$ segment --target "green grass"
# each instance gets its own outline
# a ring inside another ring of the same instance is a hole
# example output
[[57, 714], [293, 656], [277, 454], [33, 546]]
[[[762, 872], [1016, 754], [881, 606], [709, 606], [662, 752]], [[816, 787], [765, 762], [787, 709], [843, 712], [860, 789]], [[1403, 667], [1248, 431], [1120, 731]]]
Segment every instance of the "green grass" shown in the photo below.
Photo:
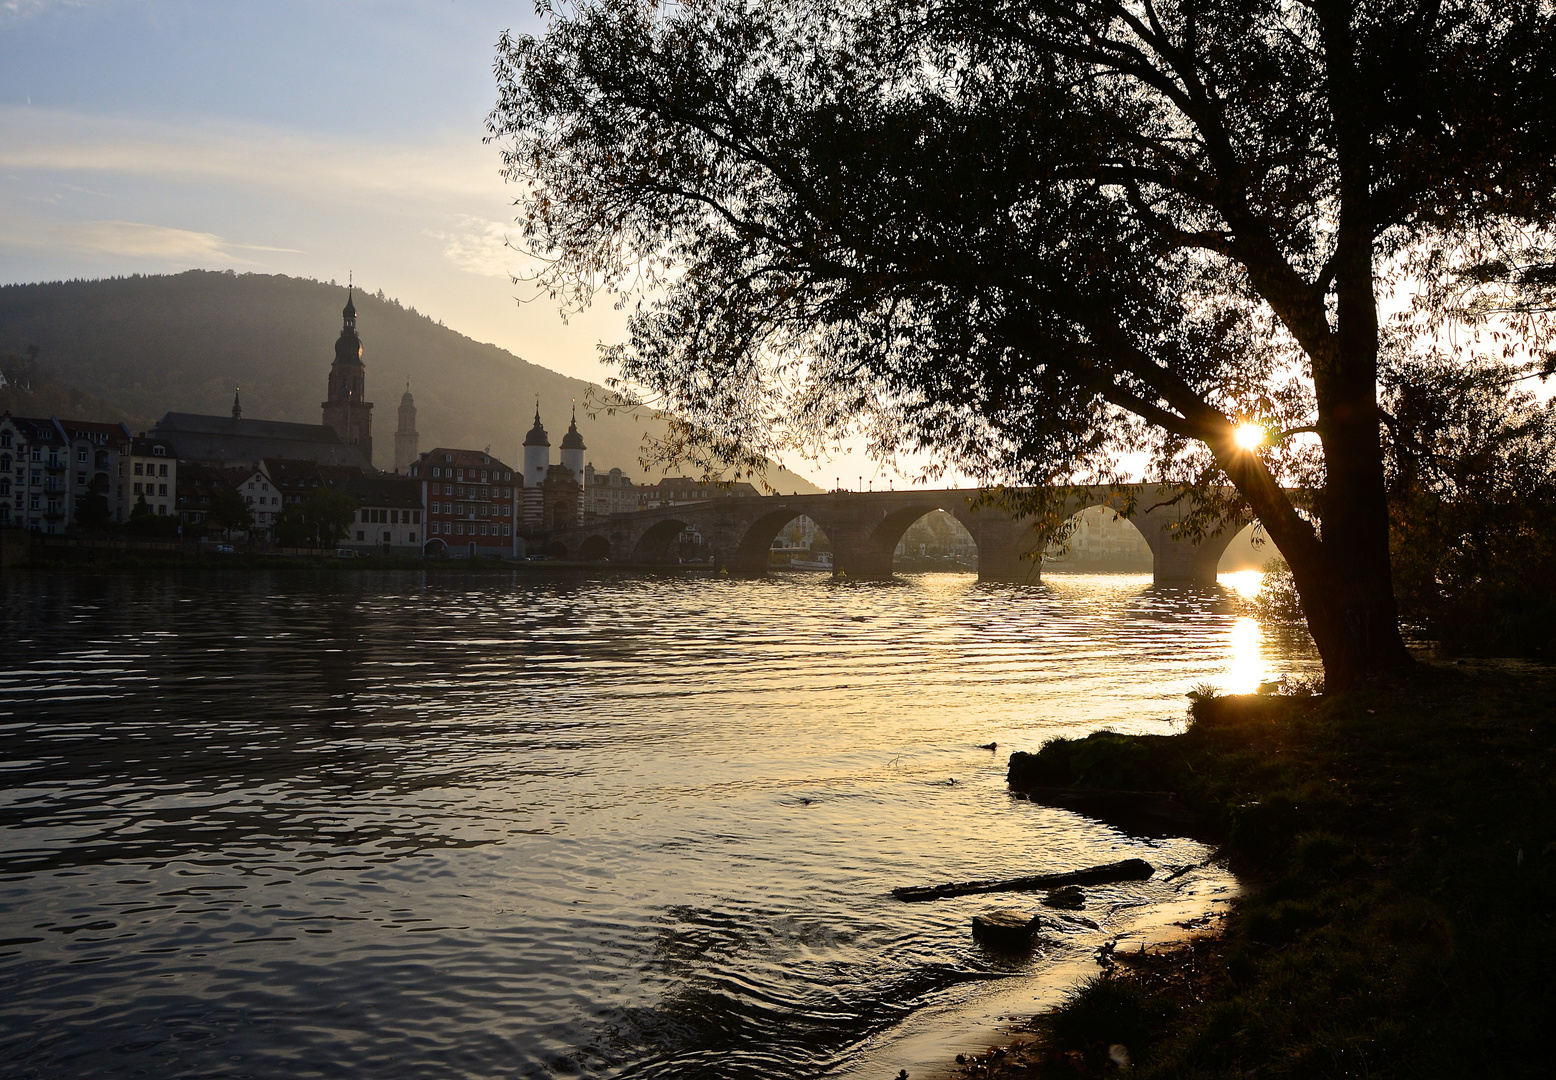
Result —
[[1195, 703], [1184, 735], [1131, 737], [1108, 733], [1053, 743], [1011, 767], [1014, 786], [1068, 784], [1172, 791], [1220, 824], [1233, 865], [1255, 886], [1231, 919], [1209, 984], [1187, 1000], [1164, 990], [1120, 993], [1093, 984], [1043, 1025], [1055, 1053], [1039, 1075], [1107, 1073], [1106, 1045], [1126, 1042], [1142, 1076], [1169, 1077], [1499, 1077], [1551, 1075], [1547, 1041], [1556, 1024], [1551, 964], [1556, 955], [1556, 677], [1549, 669], [1488, 665], [1463, 667], [1426, 666], [1408, 683], [1325, 698], [1219, 698]]

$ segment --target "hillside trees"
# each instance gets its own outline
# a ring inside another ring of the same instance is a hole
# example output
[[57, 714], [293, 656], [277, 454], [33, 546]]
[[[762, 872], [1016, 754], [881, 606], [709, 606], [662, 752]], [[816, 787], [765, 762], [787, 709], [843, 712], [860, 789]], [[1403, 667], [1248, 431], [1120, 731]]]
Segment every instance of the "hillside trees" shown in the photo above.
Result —
[[[1552, 196], [1551, 15], [1541, 2], [1465, 0], [850, 0], [759, 5], [742, 0], [592, 0], [555, 12], [543, 37], [503, 37], [497, 59], [499, 98], [488, 125], [522, 194], [524, 234], [557, 298], [580, 304], [601, 289], [637, 306], [628, 342], [614, 351], [622, 385], [688, 419], [688, 449], [767, 451], [863, 429], [878, 453], [931, 449], [987, 483], [1049, 484], [1114, 478], [1121, 453], [1147, 451], [1153, 476], [1209, 488], [1224, 477], [1289, 562], [1332, 687], [1407, 666], [1392, 588], [1377, 384], [1381, 294], [1431, 253], [1483, 253], [1505, 227], [1543, 220]], [[1311, 517], [1300, 514], [1282, 484], [1305, 477], [1320, 486]], [[1248, 419], [1273, 430], [1264, 447], [1240, 448], [1234, 433]]]

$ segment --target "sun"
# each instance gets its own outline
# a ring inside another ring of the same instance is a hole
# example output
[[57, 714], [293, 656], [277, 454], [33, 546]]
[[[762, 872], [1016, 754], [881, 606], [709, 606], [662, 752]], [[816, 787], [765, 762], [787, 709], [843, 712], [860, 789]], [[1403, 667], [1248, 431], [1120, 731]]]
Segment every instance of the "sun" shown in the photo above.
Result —
[[1234, 431], [1234, 441], [1241, 450], [1252, 450], [1263, 444], [1266, 434], [1262, 426], [1251, 422], [1245, 422], [1237, 427]]

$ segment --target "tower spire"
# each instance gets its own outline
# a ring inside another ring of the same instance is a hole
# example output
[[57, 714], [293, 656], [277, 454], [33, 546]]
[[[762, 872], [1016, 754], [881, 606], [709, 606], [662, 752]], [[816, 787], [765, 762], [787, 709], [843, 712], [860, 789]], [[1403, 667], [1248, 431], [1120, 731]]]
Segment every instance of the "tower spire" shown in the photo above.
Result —
[[232, 419], [242, 419], [242, 412], [240, 400], [240, 388], [235, 386], [235, 392], [232, 410]]

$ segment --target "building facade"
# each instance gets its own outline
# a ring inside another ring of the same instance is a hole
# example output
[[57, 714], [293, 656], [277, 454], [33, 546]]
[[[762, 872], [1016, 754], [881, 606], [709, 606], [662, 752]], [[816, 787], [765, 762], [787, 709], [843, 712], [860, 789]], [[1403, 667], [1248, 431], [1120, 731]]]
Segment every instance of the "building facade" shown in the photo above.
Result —
[[357, 448], [370, 467], [373, 459], [371, 425], [373, 404], [365, 399], [365, 365], [362, 359], [363, 350], [356, 324], [357, 315], [352, 295], [348, 292], [348, 301], [342, 313], [343, 327], [335, 346], [335, 355], [328, 380], [327, 399], [321, 404], [324, 426], [331, 428], [343, 444]]
[[117, 519], [126, 522], [143, 500], [151, 516], [164, 517], [177, 514], [177, 491], [178, 459], [171, 443], [165, 439], [147, 438], [144, 434], [130, 440], [120, 464], [125, 473], [121, 478], [120, 512]]
[[422, 555], [425, 538], [421, 485], [409, 477], [382, 475], [371, 476], [364, 475], [344, 481], [338, 486], [357, 502], [358, 506], [352, 526], [336, 548], [354, 550], [361, 554], [381, 554], [409, 557]]
[[728, 498], [760, 497], [760, 493], [754, 486], [746, 482], [723, 484], [684, 477], [666, 477], [657, 484], [640, 487], [640, 508], [647, 509]]
[[63, 428], [55, 420], [12, 416], [8, 413], [0, 413], [0, 524], [52, 534], [62, 533], [69, 523], [69, 461], [68, 442]]
[[219, 498], [237, 493], [221, 469], [189, 462], [180, 462], [177, 480], [177, 509], [181, 522], [188, 526], [204, 524]]
[[253, 466], [236, 466], [221, 470], [222, 477], [242, 498], [250, 513], [252, 521], [251, 535], [269, 535], [284, 510], [281, 491], [272, 480], [265, 464], [262, 462]]
[[411, 476], [420, 486], [421, 501], [426, 511], [425, 549], [430, 553], [458, 556], [488, 556], [511, 557], [517, 554], [523, 474], [484, 451], [452, 448], [438, 448], [423, 454], [411, 468]]
[[593, 465], [585, 465], [584, 475], [584, 519], [607, 516], [614, 513], [631, 512], [639, 510], [643, 495], [641, 487], [635, 483], [618, 468], [613, 468], [607, 473], [599, 473]]
[[75, 524], [82, 499], [90, 497], [100, 497], [108, 513], [109, 520], [122, 521], [117, 511], [121, 504], [120, 481], [120, 460], [131, 440], [129, 431], [123, 423], [113, 424], [87, 421], [58, 420], [70, 445], [71, 467], [71, 495], [68, 505], [69, 520]]

